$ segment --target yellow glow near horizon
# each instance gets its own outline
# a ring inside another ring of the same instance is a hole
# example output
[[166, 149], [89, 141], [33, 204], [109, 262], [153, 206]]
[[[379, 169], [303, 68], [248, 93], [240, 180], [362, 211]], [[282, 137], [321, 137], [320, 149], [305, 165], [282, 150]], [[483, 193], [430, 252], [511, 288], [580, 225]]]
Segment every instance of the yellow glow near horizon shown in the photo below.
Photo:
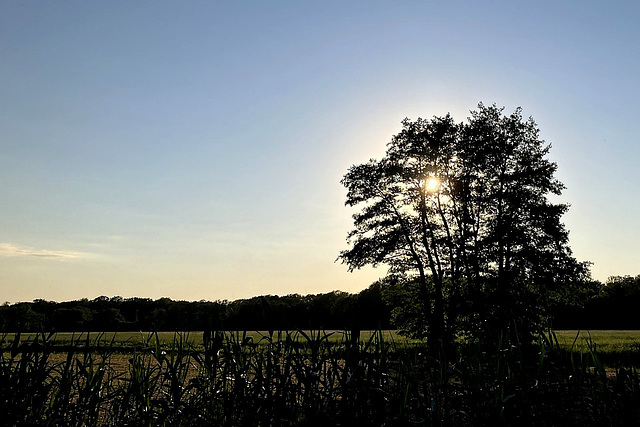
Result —
[[425, 187], [425, 188], [427, 192], [433, 192], [437, 191], [440, 185], [440, 181], [435, 177], [429, 177], [426, 182]]

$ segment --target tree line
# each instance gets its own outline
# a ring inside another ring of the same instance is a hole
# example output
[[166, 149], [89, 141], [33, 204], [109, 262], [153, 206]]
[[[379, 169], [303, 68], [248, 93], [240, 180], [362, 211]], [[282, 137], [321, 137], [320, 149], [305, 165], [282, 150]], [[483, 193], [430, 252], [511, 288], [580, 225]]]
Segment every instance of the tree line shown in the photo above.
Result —
[[581, 329], [585, 330], [594, 329], [624, 329], [635, 330], [640, 329], [640, 316], [638, 312], [640, 305], [640, 275], [632, 276], [611, 276], [604, 284], [600, 282], [593, 282], [589, 289], [583, 293], [574, 296], [574, 300], [557, 305], [553, 311], [552, 326], [557, 329]]
[[[155, 300], [148, 298], [99, 297], [91, 300], [85, 299], [63, 302], [40, 300], [0, 305], [0, 331], [5, 332], [30, 331], [112, 331], [161, 330], [165, 331], [228, 330], [354, 329], [394, 329], [406, 324], [411, 310], [398, 294], [397, 284], [383, 279], [357, 294], [336, 291], [320, 294], [303, 295], [295, 294], [283, 296], [269, 295], [231, 301], [184, 301], [162, 298]], [[640, 303], [640, 275], [636, 276], [613, 276], [604, 283], [595, 281], [580, 294], [575, 294], [572, 299], [559, 302], [552, 307], [548, 325], [558, 329], [640, 329], [640, 316], [636, 313]]]
[[91, 300], [85, 299], [63, 302], [46, 301], [41, 299], [0, 306], [0, 331], [7, 332], [30, 331], [138, 331], [252, 330], [335, 329], [390, 329], [390, 308], [383, 302], [381, 284], [376, 283], [357, 294], [336, 291], [328, 293], [305, 295], [294, 294], [285, 296], [267, 295], [232, 301], [177, 301], [166, 298], [154, 300], [147, 298], [99, 297]]

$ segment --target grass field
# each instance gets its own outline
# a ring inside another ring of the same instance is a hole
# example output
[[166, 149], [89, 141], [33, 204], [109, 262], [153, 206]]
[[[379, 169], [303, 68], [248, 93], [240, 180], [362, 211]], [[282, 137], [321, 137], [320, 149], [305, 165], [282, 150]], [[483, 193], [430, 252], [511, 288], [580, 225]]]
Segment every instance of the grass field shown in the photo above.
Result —
[[585, 352], [589, 350], [588, 345], [589, 341], [595, 344], [595, 349], [600, 353], [609, 353], [635, 351], [640, 351], [640, 330], [596, 330], [588, 331], [584, 330], [580, 331], [576, 330], [560, 330], [555, 332], [556, 336], [561, 347], [568, 350], [572, 348], [576, 351]]
[[[590, 343], [595, 344], [595, 349], [600, 353], [608, 353], [640, 351], [640, 330], [558, 330], [554, 332], [561, 348], [578, 352], [588, 352]], [[52, 342], [56, 345], [69, 345], [73, 343], [86, 342], [88, 338], [91, 345], [102, 344], [112, 344], [124, 348], [142, 345], [156, 338], [152, 332], [102, 332], [80, 333], [61, 332], [53, 335]], [[340, 342], [345, 331], [328, 330], [326, 331], [301, 331], [293, 334], [297, 340], [305, 339], [304, 334], [311, 335], [326, 334], [329, 342]], [[260, 343], [264, 338], [269, 336], [269, 331], [248, 331], [246, 332], [226, 332], [227, 336], [235, 334], [242, 339], [248, 339], [255, 343]], [[203, 331], [181, 332], [180, 335], [188, 344], [198, 348], [202, 347]], [[383, 332], [384, 340], [402, 345], [418, 342], [400, 335], [394, 330], [387, 330]], [[176, 332], [165, 331], [156, 333], [160, 342], [165, 346], [171, 345], [176, 336]], [[360, 340], [365, 342], [371, 338], [373, 331], [361, 331]], [[21, 334], [21, 341], [34, 339], [34, 333]], [[5, 338], [5, 342], [13, 341], [13, 334], [8, 334]]]
[[[50, 343], [57, 346], [82, 345], [88, 343], [93, 346], [100, 345], [109, 345], [124, 349], [142, 346], [149, 343], [155, 344], [156, 333], [149, 332], [98, 332], [82, 333], [60, 332], [52, 335]], [[185, 343], [195, 349], [200, 349], [203, 344], [203, 331], [197, 331], [183, 332], [163, 331], [156, 334], [161, 346], [171, 346], [176, 338], [182, 338]], [[292, 337], [297, 341], [305, 340], [309, 337], [322, 337], [326, 336], [329, 343], [343, 342], [345, 332], [337, 330], [307, 331], [292, 331]], [[269, 336], [269, 331], [247, 331], [245, 332], [225, 332], [227, 337], [234, 337], [243, 341], [248, 340], [254, 343], [259, 344], [266, 341]], [[395, 330], [386, 330], [381, 332], [384, 340], [402, 346], [419, 341], [399, 335]], [[360, 331], [360, 341], [365, 342], [370, 340], [375, 331]], [[20, 337], [20, 341], [32, 341], [35, 337], [36, 333], [23, 333]], [[7, 334], [4, 338], [5, 345], [13, 341], [15, 334]], [[278, 332], [274, 332], [273, 338], [278, 340]]]

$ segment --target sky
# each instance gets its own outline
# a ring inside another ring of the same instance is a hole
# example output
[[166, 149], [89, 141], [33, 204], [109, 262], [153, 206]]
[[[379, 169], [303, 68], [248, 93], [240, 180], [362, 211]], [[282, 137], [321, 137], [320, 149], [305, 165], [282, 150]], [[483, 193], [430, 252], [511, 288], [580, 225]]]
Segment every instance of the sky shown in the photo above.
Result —
[[359, 291], [386, 274], [385, 268], [367, 268], [351, 273], [336, 260], [353, 222], [340, 181], [350, 165], [381, 157], [390, 138], [400, 131], [402, 118], [441, 116], [449, 112], [460, 122], [480, 103], [503, 105], [508, 113], [520, 105], [525, 116], [533, 116], [552, 149], [549, 158], [558, 164], [557, 176], [568, 188], [558, 200], [572, 205], [564, 220], [576, 259], [591, 261], [593, 278], [604, 281], [611, 275], [640, 275], [640, 189], [640, 144], [640, 2], [622, 2], [326, 1], [167, 1], [49, 2], [6, 0], [0, 4], [0, 301], [63, 300], [112, 296], [206, 300], [247, 298], [254, 295]]

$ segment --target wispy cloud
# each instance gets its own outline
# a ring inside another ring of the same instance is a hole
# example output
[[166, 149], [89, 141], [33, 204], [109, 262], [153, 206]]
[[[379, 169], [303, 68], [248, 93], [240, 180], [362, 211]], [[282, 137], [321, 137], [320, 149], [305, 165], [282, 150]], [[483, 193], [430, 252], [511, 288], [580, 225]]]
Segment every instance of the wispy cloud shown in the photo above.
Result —
[[67, 260], [87, 258], [91, 257], [91, 254], [79, 252], [57, 250], [39, 249], [17, 245], [10, 243], [0, 243], [0, 256], [7, 257], [32, 257], [56, 260]]

